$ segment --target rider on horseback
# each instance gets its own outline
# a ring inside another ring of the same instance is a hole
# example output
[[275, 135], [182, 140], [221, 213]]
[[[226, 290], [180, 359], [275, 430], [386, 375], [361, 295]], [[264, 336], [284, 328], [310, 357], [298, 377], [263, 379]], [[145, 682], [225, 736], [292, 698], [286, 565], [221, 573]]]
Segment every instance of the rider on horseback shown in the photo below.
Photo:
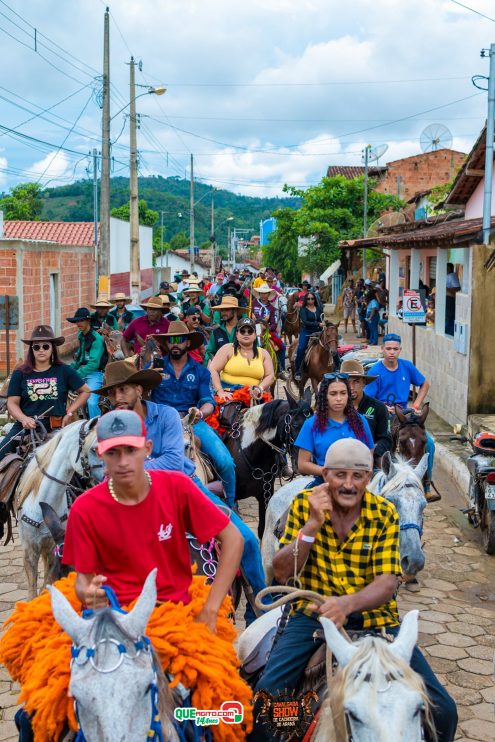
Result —
[[252, 292], [254, 297], [252, 304], [252, 313], [255, 319], [266, 324], [270, 332], [270, 336], [278, 351], [278, 358], [279, 378], [283, 380], [288, 380], [285, 371], [286, 351], [286, 347], [284, 343], [277, 333], [277, 313], [275, 307], [272, 302], [277, 295], [276, 290], [268, 286], [268, 284], [263, 284], [257, 288], [253, 288]]
[[[96, 392], [109, 398], [113, 409], [132, 410], [138, 414], [146, 426], [148, 438], [152, 443], [152, 451], [144, 463], [144, 470], [183, 471], [205, 495], [216, 505], [225, 507], [223, 501], [215, 494], [206, 488], [196, 474], [194, 463], [184, 455], [184, 447], [182, 426], [178, 412], [168, 405], [158, 404], [142, 398], [161, 383], [161, 377], [158, 371], [150, 370], [137, 372], [134, 366], [127, 361], [119, 361], [108, 364], [105, 374], [105, 386]], [[252, 531], [242, 520], [238, 514], [232, 511], [229, 517], [243, 537], [244, 547], [241, 563], [245, 576], [255, 595], [266, 586], [258, 541]], [[248, 625], [256, 616], [249, 602], [246, 607], [245, 619]]]
[[[390, 414], [395, 414], [395, 404], [405, 409], [410, 408], [418, 412], [429, 390], [430, 385], [422, 373], [409, 361], [399, 358], [402, 349], [400, 335], [393, 333], [389, 333], [383, 337], [383, 359], [378, 361], [368, 369], [368, 374], [377, 378], [368, 386], [367, 393], [386, 404]], [[432, 436], [427, 432], [426, 449], [429, 455], [427, 477], [428, 483], [432, 480], [432, 475], [435, 446]], [[411, 405], [408, 401], [411, 385], [419, 387], [416, 398]]]
[[[379, 633], [382, 628], [395, 637], [399, 630], [399, 619], [395, 597], [400, 574], [399, 521], [394, 505], [367, 490], [373, 466], [371, 452], [361, 441], [345, 438], [331, 445], [326, 454], [323, 472], [324, 484], [313, 489], [300, 492], [292, 502], [279, 552], [273, 559], [274, 576], [281, 585], [297, 575], [301, 589], [312, 590], [327, 598], [320, 608], [300, 601], [268, 658], [268, 662], [256, 688], [274, 695], [297, 688], [305, 666], [321, 642], [313, 636], [320, 627], [319, 615], [330, 618], [338, 627]], [[454, 701], [438, 681], [419, 649], [415, 646], [410, 665], [423, 678], [430, 701], [439, 742], [451, 742], [455, 736], [457, 713]], [[276, 739], [259, 721], [250, 738], [251, 742]], [[262, 703], [260, 699], [254, 706], [255, 721], [260, 714]]]
[[234, 507], [236, 483], [234, 461], [223, 442], [213, 429], [205, 423], [205, 418], [212, 414], [216, 406], [212, 392], [210, 371], [189, 357], [188, 349], [198, 347], [203, 343], [203, 335], [199, 332], [191, 332], [183, 322], [176, 321], [171, 323], [167, 332], [157, 337], [158, 342], [163, 345], [165, 353], [163, 359], [162, 382], [152, 393], [151, 397], [154, 402], [171, 406], [177, 410], [182, 418], [194, 411], [194, 432], [201, 442], [202, 449], [212, 460], [223, 483], [227, 502], [230, 507]]

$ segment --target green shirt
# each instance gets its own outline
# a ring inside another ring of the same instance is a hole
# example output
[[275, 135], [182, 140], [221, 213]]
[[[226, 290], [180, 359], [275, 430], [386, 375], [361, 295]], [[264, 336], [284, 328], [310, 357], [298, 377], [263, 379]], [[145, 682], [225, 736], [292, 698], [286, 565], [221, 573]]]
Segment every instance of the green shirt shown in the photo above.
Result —
[[[205, 361], [209, 361], [210, 359], [214, 357], [220, 346], [217, 345], [215, 334], [215, 330], [213, 330], [210, 335], [209, 341], [206, 348]], [[236, 324], [229, 333], [225, 325], [223, 322], [220, 322], [220, 327], [225, 331], [228, 336], [228, 342], [232, 343], [234, 339], [236, 331]]]

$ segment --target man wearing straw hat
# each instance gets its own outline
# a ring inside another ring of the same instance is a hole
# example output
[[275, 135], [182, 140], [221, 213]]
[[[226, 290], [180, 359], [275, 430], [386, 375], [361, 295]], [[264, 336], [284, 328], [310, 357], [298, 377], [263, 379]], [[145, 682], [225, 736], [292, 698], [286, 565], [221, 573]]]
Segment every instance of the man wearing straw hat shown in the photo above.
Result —
[[108, 325], [111, 330], [119, 330], [117, 319], [114, 315], [110, 314], [110, 310], [113, 309], [113, 303], [102, 297], [97, 297], [95, 304], [91, 304], [90, 308], [95, 309], [91, 316], [91, 324], [93, 329], [98, 330], [101, 328], [104, 323]]
[[211, 309], [204, 295], [203, 291], [197, 283], [191, 281], [189, 286], [183, 290], [182, 311], [185, 315], [190, 307], [194, 307], [200, 310], [202, 320], [205, 324], [209, 324], [211, 320]]
[[285, 372], [286, 350], [286, 346], [277, 333], [277, 313], [273, 301], [277, 296], [277, 292], [265, 283], [257, 287], [252, 289], [253, 296], [252, 309], [252, 313], [257, 321], [264, 322], [268, 326], [271, 338], [278, 351], [278, 362], [279, 370], [278, 377], [282, 380], [287, 380], [287, 376]]
[[122, 331], [127, 328], [129, 324], [134, 320], [134, 314], [125, 306], [132, 300], [122, 292], [118, 292], [112, 297], [111, 301], [114, 306], [108, 313], [116, 318], [119, 327]]
[[240, 313], [248, 312], [247, 308], [239, 306], [239, 302], [237, 297], [227, 295], [222, 298], [222, 302], [214, 308], [220, 312], [220, 324], [214, 328], [210, 336], [206, 351], [206, 360], [210, 360], [223, 345], [233, 342]]
[[390, 418], [385, 404], [365, 393], [364, 387], [376, 380], [377, 376], [367, 376], [361, 363], [356, 360], [347, 360], [342, 363], [340, 371], [348, 374], [348, 380], [351, 392], [351, 398], [355, 409], [367, 419], [375, 446], [373, 453], [375, 470], [380, 467], [381, 459], [384, 453], [392, 450], [392, 439], [390, 431]]
[[123, 333], [123, 339], [129, 352], [129, 347], [132, 343], [134, 353], [139, 353], [145, 340], [148, 336], [166, 333], [170, 324], [169, 320], [164, 317], [164, 307], [161, 298], [152, 296], [147, 303], [139, 304], [146, 312], [145, 316], [138, 317], [132, 321]]

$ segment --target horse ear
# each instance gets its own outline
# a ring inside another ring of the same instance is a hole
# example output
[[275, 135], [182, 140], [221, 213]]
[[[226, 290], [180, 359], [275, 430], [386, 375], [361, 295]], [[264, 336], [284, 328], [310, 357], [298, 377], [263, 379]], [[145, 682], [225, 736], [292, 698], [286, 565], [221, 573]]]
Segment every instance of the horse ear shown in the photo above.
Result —
[[64, 539], [65, 531], [60, 518], [52, 506], [45, 502], [39, 502], [42, 513], [43, 521], [47, 526], [54, 541], [57, 543]]
[[405, 424], [407, 422], [406, 418], [401, 409], [399, 405], [395, 405], [395, 413], [398, 419], [401, 424]]
[[415, 474], [417, 475], [420, 480], [422, 480], [427, 471], [429, 459], [429, 455], [427, 451], [422, 457], [418, 464], [414, 469]]
[[401, 625], [399, 633], [397, 638], [390, 646], [391, 653], [400, 658], [409, 664], [418, 636], [418, 624], [419, 610], [412, 610], [405, 615]]
[[91, 624], [86, 620], [80, 617], [63, 594], [56, 588], [49, 585], [47, 589], [49, 590], [54, 618], [59, 625], [70, 637], [75, 645], [81, 644], [88, 631]]
[[327, 645], [335, 656], [340, 666], [345, 667], [351, 660], [357, 651], [356, 647], [343, 636], [337, 628], [333, 621], [322, 616], [320, 620], [324, 630], [325, 638]]
[[383, 455], [381, 460], [382, 470], [388, 479], [391, 479], [396, 473], [396, 468], [393, 462], [391, 454], [388, 450]]
[[303, 395], [303, 399], [310, 407], [311, 405], [312, 397], [312, 393], [311, 388], [309, 385], [304, 391]]
[[421, 414], [419, 417], [418, 422], [423, 426], [429, 413], [429, 402], [426, 403], [425, 403], [422, 409]]
[[290, 393], [286, 386], [284, 389], [289, 405], [289, 409], [294, 409], [298, 407], [298, 403], [294, 396]]
[[131, 637], [138, 637], [144, 634], [150, 616], [155, 606], [157, 598], [156, 583], [156, 578], [157, 570], [155, 567], [149, 574], [145, 582], [141, 593], [132, 611], [125, 616], [119, 617], [119, 621]]

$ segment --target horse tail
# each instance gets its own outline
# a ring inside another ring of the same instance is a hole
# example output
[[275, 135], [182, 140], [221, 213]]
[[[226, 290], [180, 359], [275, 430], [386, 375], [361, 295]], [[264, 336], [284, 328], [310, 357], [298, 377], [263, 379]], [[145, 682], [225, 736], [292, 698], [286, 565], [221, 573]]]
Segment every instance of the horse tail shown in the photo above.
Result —
[[18, 487], [16, 493], [17, 508], [20, 508], [30, 493], [37, 495], [40, 486], [44, 475], [42, 469], [46, 469], [52, 457], [60, 442], [62, 436], [60, 432], [49, 441], [38, 448], [35, 453], [22, 476]]

